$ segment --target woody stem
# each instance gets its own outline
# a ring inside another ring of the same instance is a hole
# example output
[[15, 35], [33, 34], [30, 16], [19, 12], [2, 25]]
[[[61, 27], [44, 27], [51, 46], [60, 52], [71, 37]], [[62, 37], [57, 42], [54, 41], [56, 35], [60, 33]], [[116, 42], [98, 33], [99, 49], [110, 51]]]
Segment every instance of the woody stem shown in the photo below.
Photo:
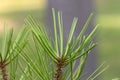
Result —
[[1, 61], [0, 63], [0, 67], [2, 75], [2, 79], [4, 80], [8, 80], [8, 77], [6, 69], [6, 61]]
[[64, 66], [65, 62], [65, 60], [60, 58], [59, 56], [57, 59], [56, 65], [57, 69], [56, 72], [54, 76], [55, 80], [60, 80], [60, 78], [62, 74], [62, 67]]

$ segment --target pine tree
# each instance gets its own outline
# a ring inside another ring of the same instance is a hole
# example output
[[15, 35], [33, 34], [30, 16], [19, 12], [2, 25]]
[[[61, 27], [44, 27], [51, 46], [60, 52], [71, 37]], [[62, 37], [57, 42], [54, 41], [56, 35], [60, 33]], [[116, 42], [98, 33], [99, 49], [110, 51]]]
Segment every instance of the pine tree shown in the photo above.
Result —
[[[65, 44], [63, 37], [64, 36], [63, 31], [64, 33], [63, 27], [62, 14], [59, 10], [57, 17], [55, 14], [55, 10], [53, 8], [52, 10], [53, 14], [54, 34], [54, 39], [52, 34], [51, 38], [46, 31], [46, 27], [33, 17], [29, 16], [25, 19], [25, 23], [23, 27], [17, 36], [17, 37], [14, 41], [13, 38], [13, 29], [9, 32], [9, 37], [7, 37], [7, 33], [6, 29], [5, 29], [3, 37], [2, 51], [0, 53], [0, 59], [1, 79], [4, 80], [81, 80], [84, 76], [88, 75], [90, 76], [85, 80], [94, 80], [103, 72], [109, 67], [107, 66], [103, 68], [101, 67], [103, 67], [105, 63], [101, 64], [94, 72], [90, 74], [86, 74], [82, 71], [84, 70], [87, 59], [90, 52], [97, 44], [93, 42], [93, 38], [99, 25], [96, 25], [92, 32], [90, 34], [86, 35], [85, 34], [87, 27], [88, 26], [93, 14], [91, 14], [83, 27], [83, 28], [79, 34], [76, 38], [73, 38], [74, 33], [76, 25], [77, 25], [78, 18], [75, 17], [71, 26], [70, 32], [67, 40]], [[57, 20], [58, 22], [58, 28], [57, 25]]]

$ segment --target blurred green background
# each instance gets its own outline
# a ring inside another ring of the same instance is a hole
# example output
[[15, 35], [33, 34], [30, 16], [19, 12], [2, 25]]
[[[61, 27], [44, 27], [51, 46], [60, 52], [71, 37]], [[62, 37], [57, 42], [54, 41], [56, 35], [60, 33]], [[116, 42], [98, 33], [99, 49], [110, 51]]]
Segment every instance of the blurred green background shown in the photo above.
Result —
[[41, 19], [41, 21], [44, 21], [45, 11], [47, 4], [47, 0], [1, 0], [0, 3], [0, 32], [2, 32], [4, 27], [4, 23], [7, 23], [8, 27], [9, 28], [13, 27], [17, 30], [21, 27], [24, 22], [24, 20], [26, 17], [27, 16], [30, 14]]
[[94, 1], [95, 3], [95, 8], [97, 12], [96, 19], [96, 23], [99, 23], [100, 25], [100, 29], [98, 38], [99, 46], [98, 52], [99, 54], [98, 58], [100, 62], [104, 61], [108, 61], [107, 62], [110, 66], [110, 68], [105, 72], [101, 78], [103, 78], [100, 80], [111, 80], [116, 78], [120, 78], [120, 68], [119, 70], [120, 66], [120, 0], [98, 0]]
[[[111, 80], [115, 78], [120, 78], [120, 69], [119, 71], [120, 65], [120, 61], [119, 63], [120, 57], [120, 22], [120, 0], [93, 0], [94, 6], [94, 8], [96, 12], [95, 23], [99, 23], [100, 25], [100, 30], [98, 36], [98, 40], [99, 44], [98, 49], [98, 58], [97, 58], [100, 63], [104, 61], [108, 61], [107, 62], [110, 66], [110, 68], [101, 76], [101, 80]], [[8, 24], [8, 28], [14, 27], [16, 30], [20, 28], [24, 22], [24, 18], [29, 14], [31, 14], [37, 17], [43, 21], [43, 23], [45, 18], [47, 5], [47, 0], [9, 0], [3, 0], [1, 1], [0, 2], [0, 34], [3, 30], [4, 26], [4, 22], [6, 22]]]

